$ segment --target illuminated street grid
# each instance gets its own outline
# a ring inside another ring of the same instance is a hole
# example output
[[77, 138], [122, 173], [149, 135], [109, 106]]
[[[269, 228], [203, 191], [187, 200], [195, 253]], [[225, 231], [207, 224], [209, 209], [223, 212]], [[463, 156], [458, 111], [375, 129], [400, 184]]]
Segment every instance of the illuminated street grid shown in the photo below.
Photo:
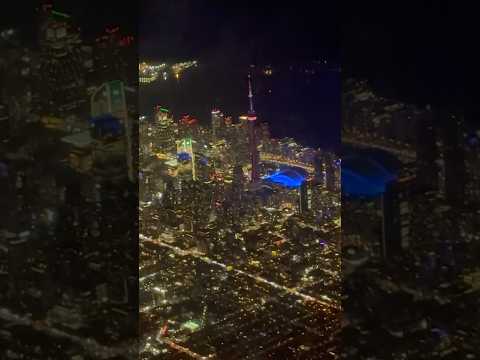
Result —
[[[209, 264], [196, 255], [188, 254], [181, 255], [170, 248], [157, 246], [155, 241], [142, 239], [144, 256], [158, 257], [160, 266], [157, 272], [142, 281], [141, 292], [143, 319], [156, 319], [155, 323], [163, 324], [169, 319], [169, 340], [203, 356], [214, 354], [221, 359], [260, 358], [275, 358], [276, 354], [287, 353], [302, 359], [314, 359], [314, 353], [323, 359], [326, 348], [335, 346], [333, 340], [338, 329], [337, 315], [339, 310], [327, 304], [320, 304], [314, 300], [307, 300], [295, 293], [290, 293], [282, 288], [234, 271], [229, 271], [216, 264]], [[177, 351], [172, 349], [163, 339], [158, 337], [159, 330], [156, 326], [142, 327], [143, 347], [153, 352], [157, 351], [167, 358], [175, 359]], [[159, 303], [165, 301], [165, 305], [154, 308], [144, 308], [150, 301], [150, 297], [155, 293], [162, 298]], [[195, 306], [187, 302], [197, 302], [191, 295], [196, 293], [201, 298], [208, 294], [208, 301], [202, 306]], [[200, 327], [190, 334], [180, 327], [192, 320]], [[245, 358], [244, 350], [249, 349], [249, 354]], [[160, 290], [156, 284], [165, 284]], [[208, 318], [204, 317], [204, 311], [208, 311]], [[197, 310], [187, 312], [185, 308]]]
[[333, 153], [300, 145], [290, 138], [272, 139], [266, 123], [258, 123], [254, 109], [252, 83], [249, 76], [248, 98], [249, 102], [248, 115], [242, 115], [236, 120], [217, 109], [212, 109], [210, 122], [207, 127], [193, 115], [185, 114], [178, 119], [164, 106], [156, 105], [153, 116], [140, 116], [140, 259], [139, 263], [140, 293], [141, 349], [142, 359], [333, 359], [337, 357], [336, 337], [340, 327], [341, 299], [340, 262], [340, 162]]

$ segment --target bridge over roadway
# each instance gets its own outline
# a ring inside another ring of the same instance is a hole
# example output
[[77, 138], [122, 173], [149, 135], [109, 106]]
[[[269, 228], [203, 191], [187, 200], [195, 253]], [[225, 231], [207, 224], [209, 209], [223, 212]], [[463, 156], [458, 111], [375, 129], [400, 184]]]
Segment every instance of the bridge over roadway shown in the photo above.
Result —
[[260, 161], [263, 162], [271, 163], [288, 166], [300, 168], [306, 171], [310, 174], [314, 174], [315, 170], [314, 166], [300, 161], [286, 158], [279, 155], [268, 153], [260, 152]]
[[357, 146], [363, 148], [373, 148], [382, 150], [389, 153], [393, 154], [398, 157], [401, 161], [410, 162], [416, 160], [416, 153], [414, 150], [402, 148], [393, 144], [385, 142], [381, 142], [377, 139], [359, 139], [346, 135], [342, 135], [342, 142], [347, 144]]

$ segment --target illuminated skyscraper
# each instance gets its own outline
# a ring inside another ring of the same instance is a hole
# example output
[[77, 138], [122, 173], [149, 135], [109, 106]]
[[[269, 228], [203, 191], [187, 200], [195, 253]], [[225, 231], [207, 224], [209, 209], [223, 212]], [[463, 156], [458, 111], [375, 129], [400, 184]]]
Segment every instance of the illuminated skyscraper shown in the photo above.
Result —
[[130, 181], [134, 181], [135, 175], [136, 173], [133, 154], [133, 139], [134, 141], [132, 122], [128, 115], [128, 112], [126, 104], [124, 84], [120, 81], [111, 81], [100, 86], [91, 96], [91, 114], [93, 118], [101, 115], [110, 114], [119, 119], [124, 127], [125, 131], [125, 140], [126, 158], [128, 169], [128, 174]]
[[321, 155], [319, 151], [315, 154], [314, 163], [315, 173], [314, 178], [314, 182], [316, 185], [321, 184], [323, 185], [325, 181], [324, 164], [324, 160], [322, 154]]
[[251, 80], [251, 76], [249, 74], [248, 78], [249, 92], [248, 96], [249, 98], [249, 110], [247, 118], [248, 119], [249, 147], [250, 158], [251, 168], [251, 181], [255, 182], [259, 180], [259, 156], [257, 146], [256, 126], [257, 118], [254, 108], [253, 103], [253, 96]]
[[181, 140], [177, 141], [177, 152], [178, 172], [178, 176], [183, 179], [188, 180], [186, 179], [197, 180], [195, 155], [193, 147], [195, 142], [190, 138], [184, 138]]
[[85, 76], [88, 70], [92, 68], [92, 48], [82, 45], [79, 29], [74, 24], [70, 16], [53, 10], [51, 6], [45, 5], [42, 10], [40, 16], [40, 29], [39, 33], [41, 53], [42, 97], [45, 101], [44, 105], [49, 112], [60, 115], [80, 107], [86, 96], [86, 89]]
[[233, 169], [232, 184], [232, 191], [233, 199], [236, 203], [237, 201], [237, 205], [238, 209], [241, 205], [241, 202], [243, 198], [244, 184], [244, 175], [242, 167], [240, 165], [236, 165]]
[[211, 115], [211, 124], [212, 128], [213, 140], [216, 141], [222, 136], [222, 128], [224, 124], [224, 120], [223, 115], [218, 109], [213, 109]]
[[1, 102], [0, 103], [0, 141], [8, 138], [9, 134], [10, 124], [10, 118], [7, 105], [6, 105]]
[[440, 116], [443, 164], [444, 184], [443, 192], [446, 199], [451, 205], [463, 205], [465, 198], [466, 168], [465, 165], [465, 155], [461, 141], [463, 126], [463, 120], [457, 116], [441, 111]]
[[416, 153], [417, 151], [416, 165], [417, 179], [419, 188], [425, 190], [437, 190], [439, 185], [439, 170], [436, 162], [438, 157], [436, 145], [436, 136], [433, 121], [433, 114], [429, 106], [424, 110], [417, 122], [417, 140]]
[[300, 213], [304, 213], [308, 211], [309, 207], [308, 206], [308, 191], [307, 182], [305, 181], [304, 180], [300, 186], [299, 191], [300, 198], [299, 196], [299, 205]]
[[175, 208], [176, 200], [176, 193], [173, 182], [171, 179], [167, 178], [165, 185], [163, 194], [162, 199], [162, 204], [165, 209], [172, 210]]
[[179, 120], [178, 125], [178, 134], [180, 138], [187, 138], [187, 137], [191, 138], [198, 139], [198, 133], [199, 129], [198, 124], [198, 120], [195, 118], [189, 115], [185, 115]]
[[335, 192], [336, 190], [336, 174], [335, 157], [333, 154], [329, 153], [325, 155], [325, 160], [326, 182], [326, 187], [328, 191]]
[[174, 150], [175, 143], [174, 134], [174, 123], [173, 118], [167, 109], [158, 106], [155, 110], [155, 126], [157, 131], [155, 133], [155, 140], [159, 147], [160, 152], [169, 152]]
[[268, 123], [264, 122], [263, 121], [260, 125], [261, 131], [260, 130], [261, 135], [261, 137], [260, 135], [262, 145], [265, 145], [270, 140], [271, 136], [269, 127]]
[[2, 126], [0, 137], [16, 136], [21, 133], [29, 118], [33, 115], [32, 113], [35, 108], [35, 90], [38, 85], [38, 80], [35, 75], [37, 74], [38, 60], [26, 49], [11, 48], [0, 44], [0, 52], [2, 56], [0, 63], [0, 126]]
[[468, 164], [468, 168], [466, 170], [468, 173], [466, 185], [466, 197], [470, 202], [475, 203], [480, 203], [480, 142], [479, 138], [477, 134], [470, 134], [467, 139], [466, 158], [466, 163]]
[[390, 258], [409, 248], [411, 244], [411, 228], [412, 206], [412, 198], [415, 187], [415, 176], [399, 178], [387, 184], [385, 192], [382, 196], [383, 233], [381, 246], [382, 256], [385, 258]]
[[95, 39], [93, 54], [95, 66], [95, 70], [90, 73], [94, 76], [93, 83], [96, 84], [116, 78], [121, 80], [129, 84], [135, 83], [136, 78], [132, 78], [131, 74], [135, 74], [135, 68], [128, 64], [136, 62], [128, 58], [137, 52], [131, 51], [134, 38], [130, 35], [121, 36], [121, 29], [117, 26], [105, 28], [105, 33]]

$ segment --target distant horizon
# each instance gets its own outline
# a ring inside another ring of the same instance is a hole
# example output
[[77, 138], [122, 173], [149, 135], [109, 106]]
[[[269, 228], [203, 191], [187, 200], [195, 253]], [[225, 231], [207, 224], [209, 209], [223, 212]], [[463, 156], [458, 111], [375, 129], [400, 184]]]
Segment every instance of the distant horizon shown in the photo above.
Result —
[[[146, 63], [157, 64], [164, 63], [168, 64], [173, 63], [177, 63], [191, 61], [195, 60], [199, 62], [199, 64], [213, 62], [208, 60], [202, 61], [202, 57], [166, 57], [162, 59], [147, 56], [143, 56], [138, 59], [139, 64], [142, 63]], [[284, 63], [263, 61], [259, 63], [253, 64], [250, 62], [242, 62], [246, 66], [254, 65], [257, 66], [271, 66], [282, 67], [292, 65], [306, 64], [317, 63], [323, 60], [321, 57], [320, 59], [300, 60]], [[336, 67], [337, 70], [341, 65], [340, 63], [335, 61], [327, 60], [327, 64]], [[317, 65], [323, 65], [322, 63]], [[332, 71], [335, 69], [331, 69]]]
[[[268, 123], [275, 138], [293, 137], [302, 145], [318, 148], [340, 149], [340, 73], [326, 69], [311, 76], [303, 76], [301, 72], [294, 72], [296, 80], [304, 79], [298, 83], [291, 78], [290, 72], [284, 71], [274, 77], [260, 76], [254, 82], [256, 108], [260, 122]], [[246, 78], [249, 68], [229, 68], [216, 70], [216, 64], [203, 64], [199, 61], [199, 68], [185, 71], [179, 82], [172, 78], [157, 81], [140, 87], [140, 113], [151, 117], [155, 105], [166, 106], [176, 118], [184, 114], [190, 114], [195, 117], [203, 124], [208, 124], [212, 108], [219, 108], [226, 114], [236, 119], [248, 111], [247, 85]], [[268, 88], [273, 90], [272, 96], [268, 92]]]

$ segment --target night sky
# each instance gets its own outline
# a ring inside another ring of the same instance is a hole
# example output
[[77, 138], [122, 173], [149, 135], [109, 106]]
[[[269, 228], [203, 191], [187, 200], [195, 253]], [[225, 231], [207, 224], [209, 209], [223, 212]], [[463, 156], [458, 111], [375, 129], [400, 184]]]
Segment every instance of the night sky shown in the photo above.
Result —
[[338, 57], [339, 24], [336, 20], [338, 11], [333, 1], [318, 7], [318, 2], [308, 1], [285, 2], [275, 1], [236, 1], [200, 0], [168, 0], [166, 1], [143, 1], [141, 9], [142, 16], [140, 28], [141, 39], [140, 46], [140, 53], [145, 59], [186, 58], [194, 57], [202, 59], [221, 58], [236, 62], [270, 62], [275, 63], [297, 59], [309, 59], [326, 55], [333, 59]]
[[[327, 59], [334, 68], [339, 59], [339, 36], [338, 8], [334, 2], [322, 3], [310, 1], [285, 2], [275, 1], [249, 1], [177, 0], [159, 2], [151, 1], [142, 1], [140, 28], [140, 59], [158, 61], [180, 61], [190, 59], [198, 59], [202, 67], [197, 74], [183, 79], [178, 86], [161, 82], [141, 92], [141, 103], [148, 104], [140, 110], [147, 112], [153, 103], [159, 103], [177, 112], [188, 112], [207, 123], [211, 108], [218, 107], [234, 118], [247, 111], [247, 101], [246, 74], [250, 71], [249, 64], [259, 65], [272, 64], [280, 73], [274, 76], [270, 84], [258, 76], [254, 81], [256, 107], [260, 120], [269, 123], [274, 137], [291, 136], [306, 145], [336, 148], [340, 141], [340, 73], [330, 72], [310, 78], [289, 72], [289, 66], [307, 66], [314, 61]], [[269, 87], [273, 93], [266, 97]]]
[[375, 8], [366, 8], [365, 4], [356, 2], [349, 5], [348, 11], [342, 12], [342, 66], [345, 74], [365, 77], [373, 81], [376, 87], [386, 95], [390, 95], [411, 102], [421, 104], [434, 104], [453, 108], [460, 111], [465, 110], [469, 118], [475, 117], [476, 107], [475, 103], [476, 91], [467, 80], [476, 73], [470, 65], [474, 63], [473, 59], [475, 51], [474, 34], [477, 20], [467, 16], [468, 9], [458, 6], [458, 2], [444, 2], [424, 1], [412, 3], [399, 2], [395, 3], [387, 2], [375, 4]]
[[[362, 2], [352, 2], [339, 8], [335, 2], [309, 1], [284, 2], [280, 1], [163, 0], [157, 1], [142, 0], [140, 4], [126, 1], [75, 1], [58, 0], [53, 2], [55, 8], [74, 15], [87, 37], [93, 37], [107, 25], [121, 24], [122, 31], [134, 34], [140, 30], [139, 56], [148, 59], [174, 59], [197, 58], [205, 61], [230, 64], [259, 63], [280, 63], [326, 56], [333, 61], [340, 60], [344, 76], [367, 77], [385, 94], [421, 104], [436, 103], [465, 111], [470, 120], [480, 119], [476, 104], [477, 86], [474, 76], [478, 71], [476, 28], [477, 21], [474, 10], [458, 6], [457, 2], [445, 2], [425, 1], [412, 4], [383, 2], [368, 6]], [[25, 39], [35, 39], [35, 11], [41, 0], [8, 2], [8, 11], [1, 11], [1, 27], [15, 26], [21, 29]]]

